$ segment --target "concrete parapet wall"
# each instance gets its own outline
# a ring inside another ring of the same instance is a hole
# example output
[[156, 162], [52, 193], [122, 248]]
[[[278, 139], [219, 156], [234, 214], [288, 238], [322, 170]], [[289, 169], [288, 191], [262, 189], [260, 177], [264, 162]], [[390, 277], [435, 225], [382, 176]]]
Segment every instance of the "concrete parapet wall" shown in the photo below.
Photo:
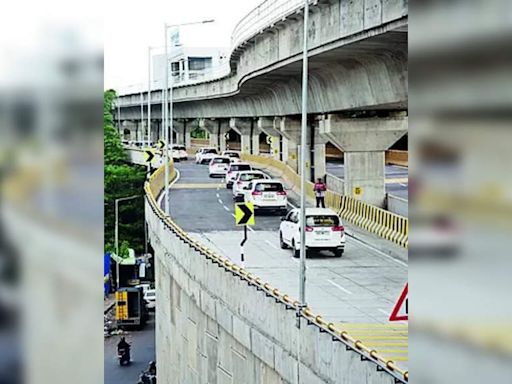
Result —
[[[299, 383], [312, 384], [395, 383], [395, 379], [402, 382], [407, 382], [408, 374], [333, 324], [328, 324], [309, 309], [298, 310], [297, 302], [273, 287], [195, 241], [162, 212], [156, 201], [163, 173], [160, 167], [145, 185], [146, 197], [145, 213], [149, 237], [156, 259], [157, 304], [156, 313], [156, 345], [159, 382], [173, 384], [227, 383], [234, 384], [273, 384], [296, 383], [297, 367], [301, 373]], [[300, 330], [296, 326], [299, 313]], [[297, 350], [301, 359], [297, 364]]]
[[325, 181], [328, 188], [329, 189], [333, 191], [338, 193], [343, 194], [344, 190], [344, 181], [341, 179], [331, 174], [327, 173], [326, 176], [326, 181]]
[[405, 217], [408, 217], [408, 200], [401, 198], [400, 197], [388, 194], [387, 197], [387, 208], [389, 211]]

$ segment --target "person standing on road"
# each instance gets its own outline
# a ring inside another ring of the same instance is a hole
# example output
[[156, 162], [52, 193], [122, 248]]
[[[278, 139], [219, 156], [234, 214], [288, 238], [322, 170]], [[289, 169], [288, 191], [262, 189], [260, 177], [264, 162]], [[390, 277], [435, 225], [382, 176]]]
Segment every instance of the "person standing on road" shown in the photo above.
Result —
[[320, 207], [320, 204], [324, 209], [325, 207], [325, 198], [326, 184], [323, 182], [321, 178], [318, 178], [317, 181], [314, 186], [314, 190], [316, 198], [316, 208]]

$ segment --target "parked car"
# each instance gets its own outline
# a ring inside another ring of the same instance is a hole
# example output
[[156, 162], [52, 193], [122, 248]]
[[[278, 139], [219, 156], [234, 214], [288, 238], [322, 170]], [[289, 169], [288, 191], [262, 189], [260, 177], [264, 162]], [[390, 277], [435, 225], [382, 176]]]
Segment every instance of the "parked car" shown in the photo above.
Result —
[[248, 163], [237, 162], [235, 163], [231, 163], [226, 174], [226, 188], [231, 188], [236, 177], [239, 172], [246, 171], [250, 171], [252, 170], [252, 166]]
[[146, 304], [147, 309], [152, 309], [154, 310], [156, 306], [156, 293], [155, 289], [148, 289], [144, 294], [144, 300]]
[[181, 145], [177, 145], [173, 146], [173, 152], [176, 151], [178, 156], [180, 160], [187, 160], [188, 158], [188, 154], [186, 150], [186, 147]]
[[209, 176], [211, 177], [218, 176], [218, 175], [222, 176], [226, 175], [226, 173], [230, 164], [230, 158], [228, 157], [221, 156], [217, 156], [213, 158], [212, 158], [209, 164]]
[[222, 152], [222, 156], [226, 156], [230, 157], [231, 161], [232, 162], [236, 163], [241, 161], [239, 152], [230, 150], [226, 150]]
[[213, 158], [219, 155], [216, 149], [212, 147], [207, 147], [205, 148], [200, 148], [197, 152], [195, 156], [195, 162], [198, 164], [208, 164], [211, 160]]
[[247, 192], [245, 195], [245, 201], [253, 204], [255, 213], [266, 210], [267, 211], [279, 211], [279, 213], [286, 212], [288, 202], [287, 197], [287, 193], [281, 181], [275, 180], [255, 180], [250, 182], [247, 188]]
[[235, 179], [232, 187], [233, 199], [236, 200], [245, 201], [245, 196], [248, 191], [248, 187], [251, 181], [255, 180], [259, 180], [270, 179], [269, 176], [260, 171], [241, 171], [236, 173]]
[[[333, 252], [335, 257], [341, 257], [345, 248], [346, 237], [344, 227], [340, 217], [332, 209], [322, 208], [306, 208], [305, 237], [307, 254], [313, 251], [320, 251], [327, 250]], [[292, 209], [282, 220], [279, 231], [280, 245], [282, 249], [291, 248], [295, 259], [300, 256], [300, 209]]]

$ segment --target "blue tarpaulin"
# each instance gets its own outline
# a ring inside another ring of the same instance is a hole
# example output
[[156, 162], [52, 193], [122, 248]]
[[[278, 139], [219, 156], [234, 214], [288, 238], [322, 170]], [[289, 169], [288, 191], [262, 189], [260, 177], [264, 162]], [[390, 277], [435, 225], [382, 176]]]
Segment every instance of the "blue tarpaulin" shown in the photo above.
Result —
[[104, 256], [104, 295], [106, 296], [109, 294], [110, 290], [110, 254], [108, 251]]

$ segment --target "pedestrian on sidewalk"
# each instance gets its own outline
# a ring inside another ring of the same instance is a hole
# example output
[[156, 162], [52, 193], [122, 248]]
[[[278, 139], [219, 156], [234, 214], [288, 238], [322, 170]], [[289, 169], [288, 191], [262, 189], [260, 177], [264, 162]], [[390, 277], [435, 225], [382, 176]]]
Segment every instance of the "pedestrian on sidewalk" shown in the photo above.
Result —
[[323, 182], [321, 178], [318, 178], [317, 181], [314, 186], [314, 190], [316, 198], [316, 208], [320, 207], [320, 204], [324, 209], [325, 207], [325, 198], [326, 184]]

